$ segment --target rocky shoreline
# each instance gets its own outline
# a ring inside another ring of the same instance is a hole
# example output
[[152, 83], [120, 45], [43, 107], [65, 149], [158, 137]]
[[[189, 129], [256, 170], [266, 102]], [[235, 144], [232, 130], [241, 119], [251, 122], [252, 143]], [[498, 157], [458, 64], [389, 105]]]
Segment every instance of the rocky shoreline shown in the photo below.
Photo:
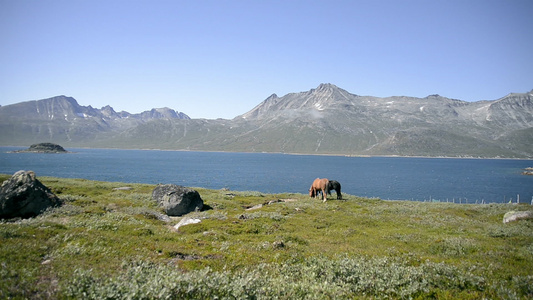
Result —
[[523, 170], [522, 175], [533, 175], [533, 167], [529, 167], [524, 169]]

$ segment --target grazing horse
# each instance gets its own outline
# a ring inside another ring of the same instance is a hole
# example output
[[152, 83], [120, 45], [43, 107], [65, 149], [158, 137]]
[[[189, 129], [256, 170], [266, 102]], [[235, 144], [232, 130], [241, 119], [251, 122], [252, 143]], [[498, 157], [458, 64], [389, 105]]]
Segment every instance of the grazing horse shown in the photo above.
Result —
[[327, 198], [326, 191], [327, 193], [328, 189], [329, 180], [325, 178], [322, 179], [318, 178], [316, 179], [315, 179], [310, 188], [309, 193], [310, 197], [316, 197], [318, 196], [318, 192], [322, 192], [323, 198], [323, 202], [326, 202]]
[[331, 195], [331, 190], [335, 190], [337, 194], [337, 198], [338, 200], [342, 200], [341, 190], [341, 186], [339, 182], [334, 180], [330, 180], [328, 184], [327, 192]]

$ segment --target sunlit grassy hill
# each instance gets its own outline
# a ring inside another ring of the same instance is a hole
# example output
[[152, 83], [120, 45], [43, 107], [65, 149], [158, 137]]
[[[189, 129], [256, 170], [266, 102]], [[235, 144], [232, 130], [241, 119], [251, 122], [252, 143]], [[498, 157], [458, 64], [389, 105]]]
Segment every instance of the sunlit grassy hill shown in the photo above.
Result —
[[[196, 188], [209, 209], [184, 216], [201, 219], [201, 223], [174, 228], [181, 218], [171, 218], [170, 222], [161, 221], [161, 211], [150, 198], [154, 185], [118, 183], [43, 177], [38, 178], [64, 201], [64, 205], [33, 219], [0, 221], [0, 298], [164, 299], [328, 299], [412, 298], [467, 299], [494, 298], [533, 298], [533, 222], [528, 219], [503, 225], [502, 216], [510, 210], [531, 210], [530, 205], [502, 204], [473, 205], [368, 199], [345, 194], [345, 200], [329, 200], [325, 203], [302, 194], [266, 194]], [[133, 190], [113, 190], [124, 186], [131, 186]], [[0, 175], [0, 181], [7, 179], [9, 175]]]

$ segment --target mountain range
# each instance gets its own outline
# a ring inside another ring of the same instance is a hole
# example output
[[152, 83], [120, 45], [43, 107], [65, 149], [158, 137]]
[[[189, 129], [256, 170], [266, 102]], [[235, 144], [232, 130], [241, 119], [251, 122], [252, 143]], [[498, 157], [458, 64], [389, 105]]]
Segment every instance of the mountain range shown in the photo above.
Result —
[[116, 112], [109, 106], [98, 109], [79, 105], [74, 98], [62, 96], [41, 100], [24, 102], [0, 107], [0, 145], [27, 145], [42, 142], [53, 142], [68, 147], [90, 147], [262, 152], [303, 153], [312, 154], [427, 156], [533, 158], [533, 91], [526, 93], [512, 93], [499, 99], [470, 102], [433, 95], [422, 98], [401, 96], [385, 97], [362, 96], [351, 93], [332, 84], [321, 84], [317, 88], [304, 92], [292, 93], [279, 97], [274, 93], [250, 111], [231, 120], [221, 119], [190, 119], [187, 115], [168, 108], [153, 109], [139, 114]]
[[41, 100], [28, 101], [0, 107], [0, 145], [22, 145], [31, 144], [35, 141], [56, 142], [71, 146], [82, 145], [89, 146], [93, 141], [97, 141], [104, 136], [108, 136], [151, 121], [161, 119], [191, 119], [187, 115], [169, 108], [157, 108], [137, 114], [133, 114], [123, 111], [117, 112], [109, 105], [98, 109], [88, 106], [80, 106], [73, 97], [59, 96]]

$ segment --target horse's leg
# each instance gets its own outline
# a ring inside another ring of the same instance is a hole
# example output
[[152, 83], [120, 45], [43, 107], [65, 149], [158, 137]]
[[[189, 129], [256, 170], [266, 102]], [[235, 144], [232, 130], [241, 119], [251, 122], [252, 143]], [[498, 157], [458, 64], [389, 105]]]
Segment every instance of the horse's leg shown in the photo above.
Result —
[[327, 198], [327, 194], [325, 189], [322, 189], [323, 197], [323, 202], [326, 202]]

